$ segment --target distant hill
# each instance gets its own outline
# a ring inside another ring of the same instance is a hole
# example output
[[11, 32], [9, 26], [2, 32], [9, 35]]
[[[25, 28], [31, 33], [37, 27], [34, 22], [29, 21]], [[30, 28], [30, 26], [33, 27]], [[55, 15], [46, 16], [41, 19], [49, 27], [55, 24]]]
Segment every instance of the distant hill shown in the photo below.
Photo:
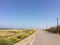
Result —
[[9, 30], [14, 28], [0, 28], [0, 30]]
[[13, 29], [20, 30], [27, 30], [23, 28], [0, 28], [0, 30], [15, 30]]

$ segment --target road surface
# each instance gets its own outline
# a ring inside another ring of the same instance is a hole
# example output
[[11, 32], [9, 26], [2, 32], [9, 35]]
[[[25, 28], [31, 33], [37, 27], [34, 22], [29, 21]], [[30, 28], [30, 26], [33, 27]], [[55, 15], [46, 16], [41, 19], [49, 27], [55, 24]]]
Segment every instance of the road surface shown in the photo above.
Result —
[[32, 45], [60, 45], [60, 35], [58, 34], [50, 33], [46, 31], [43, 31], [39, 30], [36, 36], [35, 40], [34, 40]]

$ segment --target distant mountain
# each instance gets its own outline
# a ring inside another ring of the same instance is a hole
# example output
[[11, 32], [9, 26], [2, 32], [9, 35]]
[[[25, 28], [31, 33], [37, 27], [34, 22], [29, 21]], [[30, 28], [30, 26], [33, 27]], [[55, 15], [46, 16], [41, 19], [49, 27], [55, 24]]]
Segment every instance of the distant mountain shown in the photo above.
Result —
[[14, 28], [1, 28], [0, 29], [1, 30], [8, 30], [9, 29], [9, 30]]

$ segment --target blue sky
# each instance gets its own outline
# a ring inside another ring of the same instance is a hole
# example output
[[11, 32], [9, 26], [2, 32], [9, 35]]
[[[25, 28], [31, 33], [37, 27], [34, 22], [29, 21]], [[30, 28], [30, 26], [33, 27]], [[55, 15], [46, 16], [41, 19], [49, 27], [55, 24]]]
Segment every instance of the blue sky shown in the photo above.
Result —
[[34, 27], [32, 28], [36, 27], [34, 28], [38, 27], [40, 28], [44, 27], [45, 29], [46, 25], [49, 27], [56, 25], [56, 19], [58, 16], [59, 20], [60, 23], [60, 0], [0, 0], [0, 27], [12, 27], [21, 28], [26, 27], [24, 28], [29, 28]]

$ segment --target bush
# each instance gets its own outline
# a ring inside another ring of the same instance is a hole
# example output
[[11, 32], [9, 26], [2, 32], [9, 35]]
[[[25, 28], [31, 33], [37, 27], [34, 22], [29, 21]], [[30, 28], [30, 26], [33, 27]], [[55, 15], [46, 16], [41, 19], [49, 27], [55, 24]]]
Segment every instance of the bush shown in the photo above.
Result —
[[13, 37], [15, 38], [10, 38], [9, 40], [14, 43], [18, 43], [16, 42], [20, 41], [20, 39]]
[[52, 27], [46, 30], [47, 31], [54, 33], [58, 33], [58, 32], [59, 29], [59, 34], [60, 32], [60, 26], [58, 26], [58, 29], [57, 31], [57, 27]]
[[21, 37], [19, 38], [23, 39], [29, 36], [28, 34], [24, 34], [20, 35]]
[[14, 43], [9, 40], [5, 39], [0, 39], [0, 45], [14, 45]]

